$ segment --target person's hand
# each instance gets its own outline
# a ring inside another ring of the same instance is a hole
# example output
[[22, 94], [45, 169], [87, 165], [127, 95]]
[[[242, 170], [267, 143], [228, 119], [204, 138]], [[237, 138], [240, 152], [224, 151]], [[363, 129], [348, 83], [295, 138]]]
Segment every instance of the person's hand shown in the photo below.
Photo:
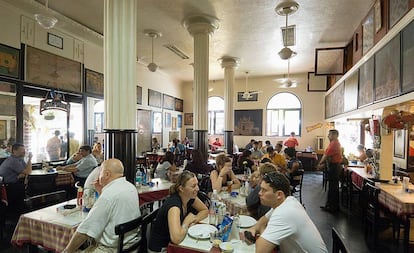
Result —
[[32, 152], [29, 152], [28, 155], [28, 160], [31, 160], [33, 156]]
[[63, 167], [62, 166], [58, 166], [57, 165], [56, 170], [63, 170]]
[[230, 167], [226, 167], [226, 166], [222, 168], [219, 175], [220, 176], [224, 177], [226, 174], [229, 175], [230, 175], [231, 169]]
[[99, 179], [95, 180], [92, 184], [95, 188], [96, 190], [99, 194], [100, 195], [102, 191], [103, 186], [100, 184]]
[[183, 224], [189, 225], [188, 226], [188, 227], [194, 223], [196, 223], [197, 219], [196, 221], [196, 215], [192, 214], [194, 213], [189, 213], [185, 218], [183, 222]]
[[325, 166], [324, 163], [320, 163], [317, 165], [317, 169], [319, 170], [323, 170]]
[[244, 237], [246, 238], [244, 238], [247, 245], [250, 245], [255, 243], [256, 237], [256, 229], [253, 227], [251, 227], [251, 228], [247, 230], [244, 233]]

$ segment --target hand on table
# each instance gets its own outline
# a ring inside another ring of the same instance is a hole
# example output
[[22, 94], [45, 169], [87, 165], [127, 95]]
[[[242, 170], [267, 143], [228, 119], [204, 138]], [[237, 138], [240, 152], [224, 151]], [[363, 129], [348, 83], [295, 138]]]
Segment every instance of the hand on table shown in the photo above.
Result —
[[189, 213], [185, 218], [183, 222], [183, 224], [189, 225], [188, 226], [188, 227], [197, 222], [196, 215], [192, 214], [194, 213]]

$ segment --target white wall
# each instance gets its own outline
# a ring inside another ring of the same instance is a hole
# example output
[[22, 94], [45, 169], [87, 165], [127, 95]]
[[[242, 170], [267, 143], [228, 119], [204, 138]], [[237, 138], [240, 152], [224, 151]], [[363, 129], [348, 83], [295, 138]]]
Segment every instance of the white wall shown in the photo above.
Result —
[[[235, 79], [234, 96], [234, 110], [263, 109], [263, 123], [262, 136], [234, 136], [234, 142], [240, 147], [244, 147], [251, 139], [264, 140], [269, 140], [273, 143], [286, 138], [282, 137], [274, 137], [266, 136], [266, 107], [268, 102], [272, 96], [279, 92], [289, 92], [294, 93], [298, 97], [302, 104], [302, 119], [301, 136], [298, 137], [299, 143], [299, 149], [303, 149], [309, 146], [315, 148], [316, 144], [316, 136], [325, 136], [325, 130], [324, 126], [309, 132], [305, 128], [316, 124], [324, 122], [324, 92], [307, 92], [307, 74], [298, 74], [290, 76], [299, 81], [298, 87], [286, 89], [278, 88], [279, 84], [272, 80], [281, 76], [255, 77], [249, 77], [248, 84], [250, 90], [258, 90], [263, 92], [258, 94], [258, 102], [237, 102], [237, 93], [245, 90], [245, 78]], [[186, 102], [184, 105], [184, 112], [188, 113], [193, 112], [192, 97], [192, 83], [185, 83], [183, 86], [183, 97]], [[224, 97], [224, 84], [223, 80], [209, 82], [209, 88], [214, 90], [210, 91], [208, 96], [217, 96]], [[192, 126], [184, 126], [182, 134], [184, 134], [186, 128], [192, 128]]]

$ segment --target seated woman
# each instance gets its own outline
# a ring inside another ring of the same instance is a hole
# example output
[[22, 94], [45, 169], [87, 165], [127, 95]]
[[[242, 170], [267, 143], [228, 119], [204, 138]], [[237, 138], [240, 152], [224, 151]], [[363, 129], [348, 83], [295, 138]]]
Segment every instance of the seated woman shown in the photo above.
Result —
[[268, 162], [261, 165], [258, 170], [259, 174], [259, 177], [257, 181], [256, 185], [246, 198], [246, 203], [247, 209], [250, 215], [251, 216], [256, 219], [260, 219], [266, 212], [270, 210], [270, 207], [262, 205], [261, 206], [259, 195], [259, 193], [261, 189], [260, 184], [264, 175], [267, 173], [269, 173], [277, 171], [277, 167], [273, 164], [269, 162]]
[[302, 166], [301, 161], [299, 161], [296, 157], [296, 152], [295, 148], [286, 148], [284, 151], [286, 159], [287, 159], [287, 167], [286, 172], [285, 174], [290, 181], [291, 186], [295, 187], [297, 183], [293, 180], [294, 176], [296, 176], [298, 171]]
[[[237, 162], [238, 168], [243, 168], [244, 170], [244, 165], [245, 166], [249, 168], [253, 171], [253, 170], [257, 168], [255, 168], [254, 163], [251, 159], [251, 154], [253, 153], [249, 150], [244, 150], [240, 156], [239, 157]], [[247, 163], [244, 163], [245, 162]]]
[[156, 150], [160, 149], [160, 145], [156, 137], [153, 137], [152, 140], [152, 142], [151, 146], [153, 151], [158, 151]]
[[159, 209], [156, 219], [151, 230], [151, 234], [149, 238], [149, 248], [150, 252], [165, 252], [169, 242], [176, 244], [179, 244], [186, 236], [188, 227], [199, 222], [208, 216], [208, 209], [197, 196], [198, 190], [198, 182], [194, 173], [185, 170], [178, 178], [177, 182], [170, 188], [170, 195]]
[[100, 142], [96, 142], [98, 143], [95, 143], [92, 150], [92, 154], [96, 159], [98, 163], [98, 164], [102, 163], [104, 159], [103, 155], [102, 144]]
[[207, 164], [207, 159], [203, 157], [201, 151], [197, 149], [193, 149], [191, 155], [192, 160], [188, 162], [185, 168], [184, 169], [192, 172], [196, 174], [196, 175], [200, 174], [204, 175], [208, 175], [212, 169], [212, 167], [211, 166]]
[[155, 177], [159, 178], [164, 179], [170, 180], [170, 175], [171, 177], [172, 173], [177, 171], [177, 168], [174, 161], [174, 155], [171, 151], [167, 151], [164, 156], [162, 160], [157, 166], [155, 172]]
[[357, 147], [358, 153], [359, 151], [359, 156], [356, 158], [358, 158], [360, 162], [364, 162], [364, 160], [368, 158], [366, 152], [364, 145], [360, 144]]
[[224, 154], [221, 154], [216, 157], [216, 166], [217, 170], [213, 170], [210, 174], [210, 178], [212, 185], [213, 190], [217, 190], [217, 192], [220, 192], [225, 185], [226, 188], [228, 184], [232, 184], [232, 189], [235, 189], [240, 188], [241, 184], [239, 180], [236, 177], [232, 169], [232, 163], [231, 159]]

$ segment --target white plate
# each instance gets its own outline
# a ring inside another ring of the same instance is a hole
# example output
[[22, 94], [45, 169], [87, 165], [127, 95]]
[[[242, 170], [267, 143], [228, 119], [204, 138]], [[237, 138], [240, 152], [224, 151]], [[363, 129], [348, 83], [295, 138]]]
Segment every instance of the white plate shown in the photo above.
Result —
[[240, 215], [239, 218], [240, 216], [240, 227], [243, 228], [248, 228], [254, 226], [257, 222], [253, 217], [244, 215]]
[[191, 226], [188, 230], [188, 234], [192, 237], [198, 239], [209, 239], [210, 237], [210, 233], [218, 231], [217, 228], [211, 225], [207, 224], [198, 224]]
[[234, 249], [231, 242], [221, 242], [219, 246], [223, 253], [224, 252], [233, 252]]

